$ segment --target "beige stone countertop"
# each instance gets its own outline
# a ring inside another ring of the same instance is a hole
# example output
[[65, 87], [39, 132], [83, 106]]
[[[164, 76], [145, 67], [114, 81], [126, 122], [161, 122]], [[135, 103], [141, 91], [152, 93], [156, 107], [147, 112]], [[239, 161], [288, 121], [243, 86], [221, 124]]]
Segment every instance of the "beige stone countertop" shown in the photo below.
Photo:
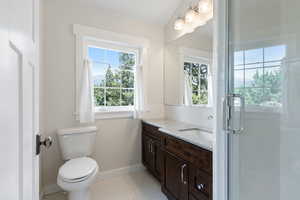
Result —
[[214, 135], [211, 130], [204, 128], [198, 126], [194, 124], [190, 124], [183, 122], [173, 120], [163, 119], [143, 119], [142, 121], [148, 124], [158, 127], [160, 131], [192, 144], [210, 151], [214, 151], [213, 150]]

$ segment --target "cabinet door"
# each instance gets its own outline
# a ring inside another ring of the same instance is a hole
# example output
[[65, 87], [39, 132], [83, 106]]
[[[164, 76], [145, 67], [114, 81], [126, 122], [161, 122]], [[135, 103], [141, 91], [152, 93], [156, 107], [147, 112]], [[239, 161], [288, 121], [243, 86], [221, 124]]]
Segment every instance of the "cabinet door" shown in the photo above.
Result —
[[212, 200], [212, 179], [211, 175], [210, 175], [196, 167], [192, 166], [190, 167], [189, 180], [189, 188], [190, 194], [191, 194], [198, 200]]
[[142, 150], [143, 150], [142, 154], [143, 159], [143, 163], [147, 169], [148, 168], [151, 171], [155, 170], [154, 169], [154, 157], [153, 144], [152, 146], [153, 140], [151, 138], [144, 134], [143, 133], [142, 140]]
[[154, 140], [153, 143], [154, 159], [154, 171], [156, 175], [156, 176], [160, 181], [161, 179], [162, 173], [163, 167], [164, 169], [163, 164], [163, 153], [161, 149], [161, 145], [159, 140]]
[[174, 200], [188, 200], [188, 166], [186, 162], [175, 156], [167, 152], [164, 152], [164, 162], [165, 168], [163, 182], [163, 191], [165, 192], [169, 199]]

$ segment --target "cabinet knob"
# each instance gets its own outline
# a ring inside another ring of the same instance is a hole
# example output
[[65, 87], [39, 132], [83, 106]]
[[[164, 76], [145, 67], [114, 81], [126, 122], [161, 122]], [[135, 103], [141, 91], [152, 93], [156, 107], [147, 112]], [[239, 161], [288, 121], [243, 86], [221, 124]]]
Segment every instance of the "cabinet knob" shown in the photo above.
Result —
[[197, 184], [197, 188], [200, 192], [201, 191], [205, 188], [205, 184]]

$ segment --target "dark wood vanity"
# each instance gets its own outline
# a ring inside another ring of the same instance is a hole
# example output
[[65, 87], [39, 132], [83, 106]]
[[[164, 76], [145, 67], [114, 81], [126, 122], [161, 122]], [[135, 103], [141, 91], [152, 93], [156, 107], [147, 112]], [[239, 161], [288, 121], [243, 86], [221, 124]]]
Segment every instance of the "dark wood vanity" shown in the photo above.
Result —
[[150, 173], [160, 181], [163, 191], [169, 200], [212, 200], [212, 152], [159, 131], [159, 128], [142, 122], [142, 161], [145, 167], [148, 169]]

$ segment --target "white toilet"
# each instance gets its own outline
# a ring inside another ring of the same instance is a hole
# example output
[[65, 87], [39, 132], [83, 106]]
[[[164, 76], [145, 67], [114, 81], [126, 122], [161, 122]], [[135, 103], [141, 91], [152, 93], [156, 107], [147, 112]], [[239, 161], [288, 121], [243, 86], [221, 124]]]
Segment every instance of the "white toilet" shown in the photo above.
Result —
[[68, 192], [68, 200], [89, 200], [89, 189], [91, 185], [95, 179], [98, 172], [98, 165], [96, 161], [89, 157], [92, 153], [95, 145], [96, 134], [97, 128], [93, 126], [85, 127], [65, 129], [58, 130], [58, 138], [61, 150], [62, 156], [66, 162], [60, 167], [57, 178], [57, 183], [63, 190]]

